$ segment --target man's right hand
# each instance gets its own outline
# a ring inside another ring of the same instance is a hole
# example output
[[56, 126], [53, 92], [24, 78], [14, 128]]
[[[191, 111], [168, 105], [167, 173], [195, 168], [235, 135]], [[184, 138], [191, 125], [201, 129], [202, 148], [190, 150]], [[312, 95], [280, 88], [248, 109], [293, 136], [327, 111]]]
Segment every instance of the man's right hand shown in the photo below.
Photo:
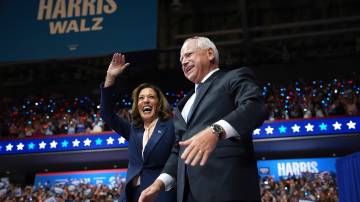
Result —
[[125, 56], [120, 53], [115, 53], [113, 56], [112, 60], [107, 70], [106, 78], [105, 80], [104, 87], [108, 87], [114, 84], [115, 82], [116, 77], [120, 74], [130, 65], [129, 63], [125, 63]]
[[158, 179], [154, 181], [154, 183], [144, 190], [142, 192], [139, 198], [139, 202], [151, 202], [155, 201], [156, 198], [160, 191], [163, 191], [165, 189], [165, 185], [164, 184], [161, 180]]

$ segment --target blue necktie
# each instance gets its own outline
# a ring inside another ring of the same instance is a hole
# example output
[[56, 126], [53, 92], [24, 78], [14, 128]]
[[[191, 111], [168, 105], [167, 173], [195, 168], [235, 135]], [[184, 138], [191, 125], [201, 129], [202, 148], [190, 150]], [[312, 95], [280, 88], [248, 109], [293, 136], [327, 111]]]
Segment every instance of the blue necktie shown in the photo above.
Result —
[[202, 87], [202, 83], [199, 83], [196, 88], [195, 93], [195, 97], [194, 102], [193, 102], [191, 107], [188, 113], [187, 118], [187, 122], [188, 122], [194, 110], [194, 106], [196, 102], [196, 101], [198, 98], [198, 96]]

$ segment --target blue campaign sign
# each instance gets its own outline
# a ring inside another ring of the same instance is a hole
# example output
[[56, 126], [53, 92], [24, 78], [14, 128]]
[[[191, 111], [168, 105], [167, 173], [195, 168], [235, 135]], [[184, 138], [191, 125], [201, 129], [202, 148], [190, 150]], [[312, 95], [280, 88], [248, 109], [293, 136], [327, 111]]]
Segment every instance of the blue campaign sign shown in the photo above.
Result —
[[134, 0], [130, 1], [112, 0], [28, 0], [2, 0], [0, 3], [0, 18], [3, 19], [0, 35], [0, 62], [40, 60], [47, 59], [56, 59], [104, 55], [116, 52], [126, 52], [156, 49], [157, 25], [157, 0]]
[[114, 186], [115, 184], [119, 184], [125, 182], [127, 173], [127, 169], [111, 169], [107, 170], [100, 170], [84, 171], [62, 172], [44, 173], [40, 173], [36, 174], [35, 178], [34, 185], [37, 188], [41, 186], [47, 186], [52, 187], [58, 185], [74, 186], [78, 186], [81, 184], [89, 184], [93, 185], [102, 184], [107, 185], [110, 187]]
[[290, 159], [268, 160], [259, 160], [257, 163], [258, 168], [258, 172], [261, 177], [268, 176], [272, 176], [276, 179], [274, 180], [278, 180], [282, 177], [295, 176], [299, 176], [303, 173], [308, 172], [313, 173], [317, 173], [325, 171], [329, 172], [336, 173], [335, 163], [337, 158], [307, 158], [305, 159]]

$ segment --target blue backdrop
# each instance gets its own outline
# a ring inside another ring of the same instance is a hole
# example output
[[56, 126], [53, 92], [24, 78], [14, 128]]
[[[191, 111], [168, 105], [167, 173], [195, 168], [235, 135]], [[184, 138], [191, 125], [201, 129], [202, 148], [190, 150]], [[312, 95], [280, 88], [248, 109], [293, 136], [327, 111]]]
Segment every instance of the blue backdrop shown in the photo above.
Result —
[[281, 177], [296, 176], [300, 176], [304, 172], [316, 173], [320, 172], [327, 171], [334, 173], [336, 173], [335, 162], [337, 158], [307, 158], [305, 159], [291, 159], [269, 160], [261, 160], [257, 162], [258, 168], [258, 172], [261, 177], [269, 176], [273, 176], [278, 181]]
[[78, 186], [80, 183], [96, 185], [97, 184], [104, 184], [110, 186], [110, 187], [125, 181], [127, 172], [127, 169], [112, 169], [108, 170], [99, 170], [85, 171], [65, 172], [43, 173], [36, 174], [34, 184], [35, 187], [46, 186], [50, 187], [59, 184], [67, 185], [68, 186], [73, 185]]
[[129, 1], [115, 0], [96, 0], [92, 3], [85, 3], [91, 1], [57, 0], [0, 0], [0, 19], [2, 19], [2, 23], [0, 35], [0, 62], [27, 60], [58, 59], [65, 58], [103, 55], [110, 54], [114, 52], [125, 52], [154, 49], [156, 48], [157, 25], [157, 0], [133, 0]]

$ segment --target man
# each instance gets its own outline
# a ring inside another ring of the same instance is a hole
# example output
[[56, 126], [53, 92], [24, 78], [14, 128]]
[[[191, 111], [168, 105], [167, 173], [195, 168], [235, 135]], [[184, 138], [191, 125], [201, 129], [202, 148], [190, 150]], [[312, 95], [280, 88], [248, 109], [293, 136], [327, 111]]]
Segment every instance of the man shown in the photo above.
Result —
[[219, 70], [219, 56], [216, 46], [206, 37], [194, 37], [186, 40], [181, 48], [180, 59], [185, 77], [195, 84], [195, 93], [189, 95], [182, 100], [175, 111], [175, 129], [179, 143], [175, 145], [161, 175], [152, 185], [142, 192], [139, 201], [152, 201], [161, 190], [168, 190], [177, 183], [177, 198], [178, 202], [187, 201], [192, 202], [197, 201], [201, 202], [234, 201], [259, 201], [260, 196], [259, 192], [256, 162], [253, 155], [252, 131], [263, 123], [266, 112], [262, 95], [261, 89], [255, 81], [252, 71], [247, 68], [236, 69], [226, 73]]

